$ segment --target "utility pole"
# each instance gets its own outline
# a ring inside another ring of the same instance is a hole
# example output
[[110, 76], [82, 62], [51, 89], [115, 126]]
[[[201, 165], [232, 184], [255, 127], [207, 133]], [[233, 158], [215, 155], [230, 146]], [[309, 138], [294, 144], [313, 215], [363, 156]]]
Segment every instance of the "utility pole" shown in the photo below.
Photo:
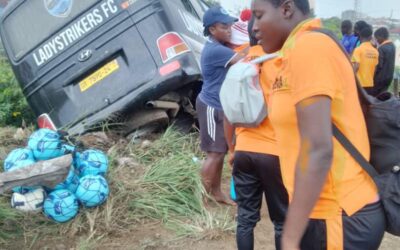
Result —
[[360, 18], [361, 10], [361, 5], [360, 0], [354, 0], [354, 20], [352, 21], [356, 21]]

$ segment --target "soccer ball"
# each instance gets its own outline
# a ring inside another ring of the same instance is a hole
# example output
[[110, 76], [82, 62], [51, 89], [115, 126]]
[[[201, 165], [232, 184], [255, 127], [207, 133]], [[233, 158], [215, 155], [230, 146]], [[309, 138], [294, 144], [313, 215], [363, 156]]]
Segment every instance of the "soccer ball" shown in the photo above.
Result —
[[73, 166], [71, 166], [70, 170], [68, 175], [64, 181], [56, 185], [53, 189], [54, 190], [67, 189], [73, 193], [75, 193], [76, 190], [79, 184], [79, 178], [75, 172], [75, 170]]
[[55, 131], [48, 129], [39, 129], [33, 133], [30, 137], [28, 141], [28, 146], [33, 152], [33, 154], [36, 160], [46, 160], [55, 158], [63, 155], [62, 144], [59, 134]]
[[90, 149], [85, 151], [80, 154], [80, 158], [78, 162], [79, 166], [78, 165], [78, 170], [80, 174], [81, 178], [82, 176], [91, 175], [105, 175], [108, 168], [108, 160], [107, 155], [100, 151], [98, 150]]
[[13, 167], [16, 162], [26, 160], [34, 160], [33, 151], [28, 148], [18, 148], [16, 149], [15, 149], [8, 154], [4, 162], [4, 171], [6, 172], [8, 171]]
[[56, 190], [50, 193], [44, 202], [44, 211], [45, 215], [57, 222], [66, 222], [70, 220], [75, 217], [78, 212], [79, 208], [78, 201], [75, 195], [68, 190], [64, 189]]
[[34, 190], [23, 194], [17, 193], [13, 193], [12, 197], [11, 198], [11, 207], [21, 211], [28, 212], [37, 212], [42, 210], [45, 197], [46, 194], [43, 188], [38, 188]]
[[97, 175], [98, 176], [92, 175], [88, 175], [81, 178], [79, 182], [79, 185], [76, 191], [76, 195], [81, 204], [87, 207], [94, 207], [100, 205], [107, 199], [109, 192], [109, 188], [108, 184], [106, 180], [103, 176]]
[[[13, 166], [8, 170], [10, 172], [15, 170], [24, 168], [35, 163], [35, 161], [28, 159], [27, 160], [23, 160], [15, 162]], [[20, 186], [12, 188], [13, 192], [18, 192], [16, 193], [24, 194], [34, 190], [35, 189], [39, 187], [33, 187]]]

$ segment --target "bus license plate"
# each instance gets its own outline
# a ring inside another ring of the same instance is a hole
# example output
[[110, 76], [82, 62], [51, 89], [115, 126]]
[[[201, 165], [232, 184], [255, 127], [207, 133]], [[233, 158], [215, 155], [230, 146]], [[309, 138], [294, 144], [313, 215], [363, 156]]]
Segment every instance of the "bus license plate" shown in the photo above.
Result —
[[79, 83], [79, 85], [81, 92], [83, 92], [90, 88], [95, 84], [108, 76], [119, 68], [119, 65], [116, 59], [106, 64], [102, 67], [87, 77]]

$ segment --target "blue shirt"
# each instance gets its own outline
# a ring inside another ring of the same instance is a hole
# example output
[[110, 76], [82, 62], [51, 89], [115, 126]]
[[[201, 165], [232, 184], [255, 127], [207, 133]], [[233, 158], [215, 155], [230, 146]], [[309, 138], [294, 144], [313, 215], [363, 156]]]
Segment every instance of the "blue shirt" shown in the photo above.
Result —
[[349, 55], [352, 54], [353, 50], [357, 47], [358, 39], [355, 35], [344, 35], [341, 41], [341, 42], [343, 46], [346, 50]]
[[219, 96], [220, 90], [227, 73], [229, 63], [235, 55], [235, 52], [231, 49], [214, 40], [211, 40], [206, 43], [202, 52], [201, 59], [201, 66], [203, 78], [203, 82], [202, 89], [199, 95], [200, 99], [206, 104], [214, 108], [218, 109], [222, 109]]

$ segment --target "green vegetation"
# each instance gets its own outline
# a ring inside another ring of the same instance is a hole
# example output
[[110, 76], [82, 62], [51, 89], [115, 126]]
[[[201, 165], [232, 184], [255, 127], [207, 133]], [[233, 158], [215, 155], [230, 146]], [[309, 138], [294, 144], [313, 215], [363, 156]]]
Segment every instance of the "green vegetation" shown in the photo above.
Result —
[[28, 105], [25, 98], [22, 93], [22, 92], [7, 60], [4, 56], [0, 56], [0, 126], [6, 126], [10, 125], [15, 126], [21, 126], [23, 120], [27, 123], [32, 123], [34, 119], [34, 116], [32, 111]]
[[340, 40], [342, 38], [341, 29], [341, 19], [340, 19], [336, 17], [331, 17], [333, 18], [322, 19], [323, 24], [324, 28], [331, 30]]
[[[173, 228], [180, 236], [194, 234], [214, 229], [233, 230], [233, 219], [227, 214], [218, 214], [209, 212], [205, 207], [203, 203], [203, 198], [205, 194], [199, 175], [199, 165], [191, 159], [196, 155], [200, 155], [197, 137], [199, 135], [186, 135], [184, 136], [169, 128], [162, 137], [158, 140], [148, 149], [142, 149], [134, 153], [140, 160], [141, 164], [148, 166], [145, 173], [138, 183], [139, 187], [131, 204], [135, 216], [154, 219], [163, 221], [169, 228]], [[190, 223], [186, 220], [191, 217]]]

